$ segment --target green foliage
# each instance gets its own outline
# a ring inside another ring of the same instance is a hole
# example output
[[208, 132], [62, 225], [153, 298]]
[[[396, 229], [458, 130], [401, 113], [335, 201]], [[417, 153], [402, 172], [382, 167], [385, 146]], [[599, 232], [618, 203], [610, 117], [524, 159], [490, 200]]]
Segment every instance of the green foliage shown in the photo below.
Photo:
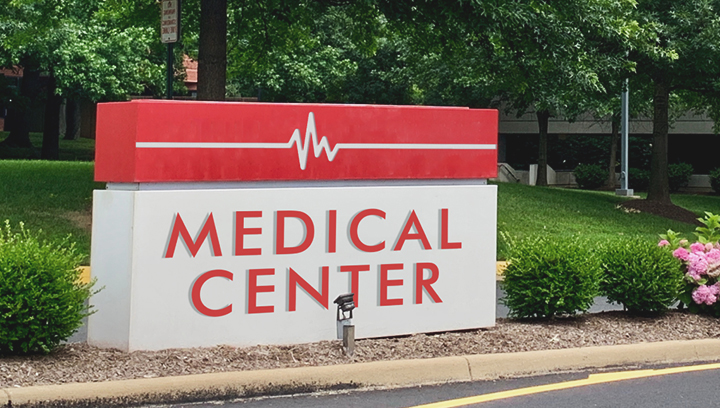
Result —
[[720, 168], [716, 168], [710, 172], [710, 179], [711, 185], [716, 194], [720, 194]]
[[629, 183], [630, 187], [637, 191], [647, 191], [649, 185], [650, 175], [651, 175], [649, 170], [646, 170], [634, 168], [629, 168]]
[[681, 188], [687, 186], [692, 175], [694, 170], [691, 164], [685, 163], [681, 163], [677, 164], [672, 164], [668, 166], [669, 184], [671, 192], [677, 192]]
[[608, 177], [606, 169], [599, 165], [595, 164], [580, 164], [575, 168], [573, 173], [580, 188], [585, 189], [596, 189], [604, 185]]
[[529, 318], [543, 318], [574, 314], [588, 310], [598, 292], [598, 285], [602, 270], [599, 258], [576, 239], [561, 239], [540, 237], [522, 240], [513, 248], [507, 269], [505, 269], [503, 287], [507, 296], [501, 300], [510, 310], [510, 317]]
[[13, 232], [7, 220], [4, 227], [0, 229], [0, 353], [47, 353], [69, 337], [81, 326], [83, 318], [89, 314], [89, 308], [86, 303], [91, 293], [92, 284], [83, 284], [79, 282], [80, 273], [77, 269], [83, 257], [67, 239], [57, 243], [40, 241], [37, 235], [27, 231], [21, 222], [18, 232]]
[[[696, 219], [704, 226], [697, 226], [693, 233], [697, 238], [697, 242], [704, 244], [715, 244], [720, 242], [720, 214], [715, 214], [706, 211], [704, 217]], [[666, 234], [661, 234], [659, 235], [662, 240], [667, 240], [671, 249], [675, 249], [681, 247], [687, 248], [690, 244], [689, 240], [684, 239], [681, 234], [670, 229], [669, 229]]]
[[678, 248], [683, 240], [684, 239], [680, 233], [676, 232], [671, 229], [669, 229], [666, 234], [660, 234], [660, 239], [668, 241], [669, 248]]
[[610, 301], [620, 304], [630, 312], [639, 313], [652, 313], [663, 312], [675, 302], [682, 284], [683, 274], [680, 262], [672, 256], [670, 252], [652, 243], [635, 239], [630, 240], [621, 240], [608, 243], [601, 251], [604, 274], [600, 284], [600, 293]]
[[[147, 89], [157, 88], [162, 82], [164, 69], [161, 65], [164, 55], [158, 33], [160, 10], [156, 2], [149, 0], [140, 0], [129, 2], [114, 0], [103, 2], [76, 0], [53, 1], [43, 0], [0, 2], [0, 66], [10, 67], [18, 65], [46, 72], [57, 79], [58, 92], [64, 96], [76, 98], [81, 97], [96, 101], [125, 99], [128, 93], [138, 94]], [[134, 9], [142, 10], [142, 13], [133, 13]], [[141, 14], [146, 17], [136, 18]]]
[[706, 216], [697, 220], [704, 225], [697, 227], [694, 233], [697, 237], [699, 242], [703, 244], [709, 243], [714, 244], [720, 241], [720, 214], [713, 214], [709, 212], [705, 212]]

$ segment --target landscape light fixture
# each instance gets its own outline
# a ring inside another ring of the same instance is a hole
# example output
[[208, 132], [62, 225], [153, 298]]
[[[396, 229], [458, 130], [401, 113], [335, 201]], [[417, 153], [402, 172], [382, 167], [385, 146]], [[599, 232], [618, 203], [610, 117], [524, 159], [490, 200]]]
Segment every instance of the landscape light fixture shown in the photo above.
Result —
[[[353, 356], [355, 344], [354, 337], [354, 325], [351, 324], [351, 320], [353, 316], [353, 311], [355, 307], [354, 298], [354, 293], [350, 293], [339, 295], [334, 301], [337, 306], [337, 317], [338, 337], [342, 336], [343, 344], [343, 348], [347, 356]], [[342, 335], [340, 333], [342, 327]]]

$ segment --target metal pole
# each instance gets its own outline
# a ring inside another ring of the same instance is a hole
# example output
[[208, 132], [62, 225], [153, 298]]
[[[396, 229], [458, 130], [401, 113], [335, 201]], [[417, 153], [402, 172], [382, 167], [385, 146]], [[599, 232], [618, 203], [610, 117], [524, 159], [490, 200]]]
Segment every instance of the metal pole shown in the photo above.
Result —
[[347, 356], [352, 357], [354, 353], [355, 345], [355, 325], [344, 325], [343, 328], [343, 347]]
[[615, 191], [617, 195], [628, 196], [632, 196], [634, 192], [629, 187], [629, 140], [628, 136], [629, 130], [629, 82], [626, 78], [621, 97], [621, 188]]
[[170, 42], [171, 43], [167, 43], [167, 50], [166, 73], [166, 99], [173, 99], [173, 88], [174, 68], [173, 70], [174, 58], [173, 49], [174, 43]]

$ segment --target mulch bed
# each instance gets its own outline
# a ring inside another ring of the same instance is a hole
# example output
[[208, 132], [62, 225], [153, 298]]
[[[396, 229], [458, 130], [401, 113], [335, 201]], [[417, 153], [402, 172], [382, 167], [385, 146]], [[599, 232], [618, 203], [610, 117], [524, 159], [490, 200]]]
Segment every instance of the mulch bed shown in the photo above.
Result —
[[632, 209], [660, 216], [666, 218], [690, 224], [698, 225], [702, 225], [697, 219], [697, 215], [688, 210], [670, 203], [661, 203], [654, 201], [650, 201], [643, 199], [625, 201], [619, 205], [623, 207]]
[[221, 346], [211, 348], [177, 349], [151, 352], [145, 351], [126, 353], [116, 350], [95, 348], [83, 343], [67, 344], [46, 356], [12, 356], [0, 357], [0, 388], [49, 384], [147, 378], [217, 372], [328, 365], [387, 360], [427, 358], [472, 354], [503, 353], [538, 350], [679, 340], [715, 338], [720, 337], [720, 326], [717, 319], [674, 311], [654, 318], [633, 316], [624, 312], [614, 311], [541, 321], [524, 321], [498, 319], [495, 327], [486, 329], [374, 339], [357, 340], [354, 358], [347, 358], [342, 351], [340, 341], [327, 341], [300, 345], [243, 347]]

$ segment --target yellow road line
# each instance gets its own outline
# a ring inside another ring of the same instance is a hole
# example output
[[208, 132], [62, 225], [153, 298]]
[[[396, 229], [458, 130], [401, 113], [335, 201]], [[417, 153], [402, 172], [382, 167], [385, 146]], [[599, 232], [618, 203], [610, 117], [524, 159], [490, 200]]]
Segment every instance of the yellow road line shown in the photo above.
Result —
[[720, 363], [678, 367], [654, 370], [642, 370], [596, 374], [592, 374], [586, 379], [530, 387], [462, 398], [415, 406], [409, 408], [452, 408], [481, 403], [551, 391], [555, 391], [597, 384], [641, 378], [707, 370], [720, 369]]

